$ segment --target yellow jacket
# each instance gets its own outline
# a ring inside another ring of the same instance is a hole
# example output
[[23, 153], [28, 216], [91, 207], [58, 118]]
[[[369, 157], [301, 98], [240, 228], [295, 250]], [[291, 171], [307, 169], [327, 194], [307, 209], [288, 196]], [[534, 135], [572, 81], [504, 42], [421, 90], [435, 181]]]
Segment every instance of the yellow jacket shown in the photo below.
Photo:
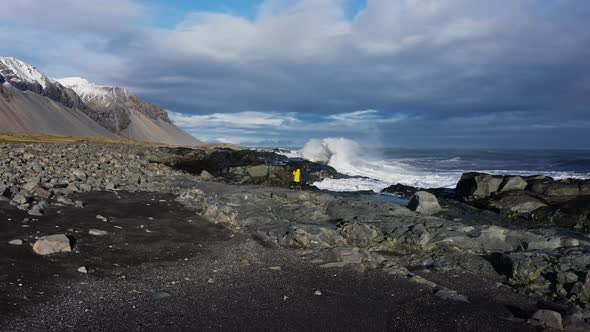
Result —
[[300, 183], [301, 181], [301, 171], [300, 169], [296, 169], [296, 170], [292, 172], [293, 176], [293, 181], [296, 183]]

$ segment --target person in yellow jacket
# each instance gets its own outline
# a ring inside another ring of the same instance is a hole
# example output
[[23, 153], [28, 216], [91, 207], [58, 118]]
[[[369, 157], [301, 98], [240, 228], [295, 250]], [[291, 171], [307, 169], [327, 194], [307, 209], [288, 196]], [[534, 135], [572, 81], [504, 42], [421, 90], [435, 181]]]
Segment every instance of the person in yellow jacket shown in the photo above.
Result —
[[292, 172], [293, 175], [292, 188], [296, 188], [301, 189], [301, 170], [302, 169], [298, 168]]

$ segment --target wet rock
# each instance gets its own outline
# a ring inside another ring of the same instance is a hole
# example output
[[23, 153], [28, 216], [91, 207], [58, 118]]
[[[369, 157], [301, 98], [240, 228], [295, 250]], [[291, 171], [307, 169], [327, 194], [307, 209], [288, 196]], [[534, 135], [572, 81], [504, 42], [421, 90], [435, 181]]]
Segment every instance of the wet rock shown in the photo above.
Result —
[[406, 197], [411, 197], [417, 190], [418, 192], [418, 188], [413, 187], [404, 185], [402, 184], [397, 184], [388, 187], [382, 190], [382, 193], [391, 193], [400, 195]]
[[441, 208], [437, 199], [434, 195], [428, 192], [423, 191], [419, 191], [414, 194], [408, 205], [408, 208], [419, 213], [427, 215], [432, 215], [437, 213], [441, 211]]
[[561, 314], [555, 311], [549, 310], [538, 310], [529, 321], [531, 325], [536, 325], [551, 328], [557, 330], [563, 330], [563, 325], [562, 318]]
[[53, 235], [47, 236], [42, 237], [35, 242], [33, 246], [33, 251], [40, 255], [48, 255], [56, 253], [66, 253], [72, 251], [70, 240], [66, 235], [62, 234]]

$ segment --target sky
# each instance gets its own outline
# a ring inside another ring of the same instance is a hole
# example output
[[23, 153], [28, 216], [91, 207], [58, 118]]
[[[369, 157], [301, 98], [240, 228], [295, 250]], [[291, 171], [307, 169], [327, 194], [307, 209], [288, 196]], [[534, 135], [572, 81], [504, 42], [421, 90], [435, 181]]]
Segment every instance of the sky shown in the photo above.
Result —
[[0, 12], [0, 55], [14, 56], [34, 65], [53, 78], [80, 76], [99, 84], [127, 87], [147, 101], [158, 103], [169, 112], [174, 122], [201, 140], [257, 146], [301, 146], [311, 138], [346, 137], [367, 144], [397, 147], [505, 148], [555, 148], [590, 149], [590, 30], [586, 21], [590, 14], [590, 1], [578, 0], [209, 0], [113, 0], [91, 1], [67, 0], [14, 0], [4, 3]]

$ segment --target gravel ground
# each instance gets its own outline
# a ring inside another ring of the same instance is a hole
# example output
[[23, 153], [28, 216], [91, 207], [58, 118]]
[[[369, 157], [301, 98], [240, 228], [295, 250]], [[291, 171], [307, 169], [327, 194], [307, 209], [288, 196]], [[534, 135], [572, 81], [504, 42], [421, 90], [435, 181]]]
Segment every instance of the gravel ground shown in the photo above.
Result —
[[[210, 224], [173, 201], [170, 195], [146, 193], [83, 193], [75, 197], [88, 203], [84, 209], [66, 206], [49, 213], [40, 221], [22, 222], [26, 214], [0, 201], [0, 331], [42, 331], [81, 330], [97, 331], [164, 330], [366, 330], [441, 331], [452, 330], [481, 331], [532, 330], [531, 326], [509, 318], [518, 310], [530, 310], [530, 302], [507, 291], [498, 290], [492, 282], [469, 275], [430, 275], [439, 283], [447, 283], [469, 296], [471, 303], [452, 302], [435, 297], [428, 288], [376, 271], [360, 273], [345, 269], [323, 269], [298, 256], [296, 251], [262, 246], [245, 232], [230, 233], [227, 229]], [[38, 236], [64, 232], [77, 238], [74, 253], [43, 257], [33, 255], [29, 244]], [[106, 237], [92, 237], [86, 233], [91, 227], [109, 231]], [[16, 237], [28, 242], [21, 246], [7, 245]], [[84, 274], [76, 271], [79, 266], [86, 266], [90, 273]], [[97, 219], [96, 215], [107, 217], [107, 222]]]

